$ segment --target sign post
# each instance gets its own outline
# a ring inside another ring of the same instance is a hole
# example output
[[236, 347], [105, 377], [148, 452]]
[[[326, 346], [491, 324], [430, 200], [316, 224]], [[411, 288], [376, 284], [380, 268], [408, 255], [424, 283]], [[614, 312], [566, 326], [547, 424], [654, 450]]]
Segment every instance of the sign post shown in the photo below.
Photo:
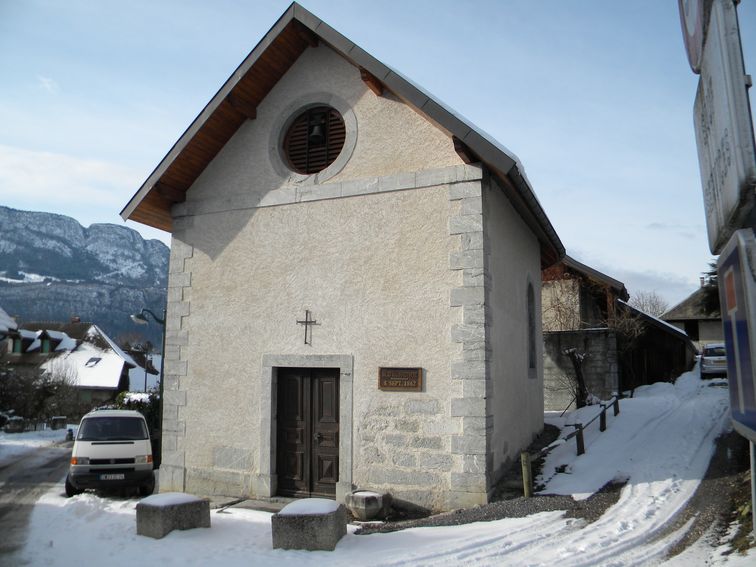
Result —
[[700, 64], [700, 77], [694, 104], [694, 120], [710, 250], [717, 255], [735, 231], [754, 221], [756, 198], [756, 154], [748, 94], [751, 78], [745, 73], [735, 4], [733, 0], [712, 0]]
[[756, 534], [756, 237], [753, 229], [737, 230], [720, 255], [718, 262], [718, 275], [721, 311], [726, 345], [731, 413], [734, 429], [749, 440], [752, 496], [752, 525]]
[[712, 253], [719, 254], [718, 271], [720, 302], [726, 344], [731, 412], [734, 428], [750, 441], [753, 526], [756, 534], [756, 239], [756, 150], [748, 92], [752, 82], [750, 76], [745, 73], [735, 0], [678, 0], [685, 44], [691, 69], [700, 75], [694, 106], [694, 122], [705, 208], [709, 246]]

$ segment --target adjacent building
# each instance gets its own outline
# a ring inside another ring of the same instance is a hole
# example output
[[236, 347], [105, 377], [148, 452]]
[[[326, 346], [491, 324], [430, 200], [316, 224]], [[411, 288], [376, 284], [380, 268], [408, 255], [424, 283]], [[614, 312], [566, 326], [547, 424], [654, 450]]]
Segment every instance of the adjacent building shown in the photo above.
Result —
[[630, 391], [639, 386], [653, 382], [671, 380], [692, 367], [696, 348], [684, 332], [663, 321], [628, 305], [629, 293], [623, 283], [566, 255], [562, 261], [543, 271], [542, 304], [543, 312], [545, 409], [561, 411], [575, 406], [576, 389], [575, 384], [576, 371], [573, 353], [580, 359], [580, 367], [588, 392], [598, 398], [607, 399], [616, 393]]

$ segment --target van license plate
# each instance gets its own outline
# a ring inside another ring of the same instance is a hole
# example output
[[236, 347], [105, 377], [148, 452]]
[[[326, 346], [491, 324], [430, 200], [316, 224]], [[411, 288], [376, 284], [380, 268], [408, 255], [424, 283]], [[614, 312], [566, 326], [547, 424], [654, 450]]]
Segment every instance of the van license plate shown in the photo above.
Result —
[[121, 473], [117, 474], [101, 474], [100, 476], [100, 480], [124, 480], [125, 478], [125, 474]]

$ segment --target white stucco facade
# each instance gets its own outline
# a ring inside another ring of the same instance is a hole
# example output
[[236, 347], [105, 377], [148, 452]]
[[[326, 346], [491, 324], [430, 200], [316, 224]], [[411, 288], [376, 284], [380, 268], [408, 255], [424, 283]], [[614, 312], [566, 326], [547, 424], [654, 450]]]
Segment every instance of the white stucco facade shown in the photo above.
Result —
[[[536, 367], [529, 368], [527, 288], [534, 287], [536, 337], [540, 337], [540, 254], [538, 241], [482, 166], [463, 164], [448, 135], [389, 93], [377, 97], [362, 81], [358, 70], [325, 45], [307, 49], [258, 107], [256, 120], [247, 120], [193, 184], [184, 203], [174, 206], [168, 305], [163, 451], [159, 490], [179, 490], [202, 494], [265, 497], [276, 495], [275, 385], [278, 367], [338, 368], [340, 386], [339, 499], [355, 488], [390, 492], [396, 497], [437, 511], [485, 502], [501, 470], [543, 427], [542, 341], [536, 341]], [[330, 104], [343, 114], [347, 128], [346, 156], [319, 175], [305, 176], [285, 171], [278, 147], [287, 122], [302, 108], [313, 103]], [[423, 387], [421, 392], [390, 392], [377, 389], [378, 367], [423, 367]], [[317, 322], [306, 345], [301, 320], [308, 309]]]

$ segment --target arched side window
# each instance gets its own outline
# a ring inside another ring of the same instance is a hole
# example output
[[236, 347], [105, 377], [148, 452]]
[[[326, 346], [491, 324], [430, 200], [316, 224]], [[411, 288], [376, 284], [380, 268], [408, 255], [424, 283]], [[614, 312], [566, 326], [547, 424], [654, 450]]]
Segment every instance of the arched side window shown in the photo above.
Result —
[[527, 306], [528, 328], [528, 368], [535, 370], [536, 366], [536, 332], [535, 295], [533, 285], [529, 281], [527, 289]]

